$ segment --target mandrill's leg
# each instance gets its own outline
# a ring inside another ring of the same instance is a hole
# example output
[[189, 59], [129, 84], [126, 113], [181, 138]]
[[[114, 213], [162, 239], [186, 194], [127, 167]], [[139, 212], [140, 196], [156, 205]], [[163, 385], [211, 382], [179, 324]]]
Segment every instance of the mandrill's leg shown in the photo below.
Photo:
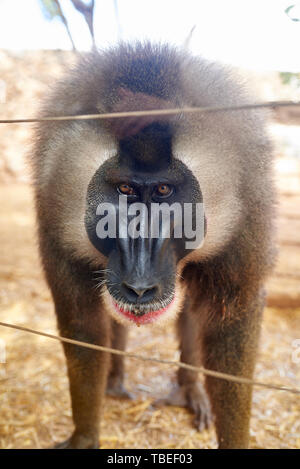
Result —
[[[187, 407], [194, 413], [195, 417], [194, 422], [197, 429], [202, 430], [209, 427], [212, 420], [212, 416], [210, 408], [210, 404], [205, 391], [202, 385], [199, 381], [199, 374], [190, 370], [179, 368], [177, 376], [178, 382], [178, 386], [172, 390], [169, 396], [156, 402], [157, 405], [174, 405]], [[200, 351], [199, 322], [195, 313], [189, 310], [187, 303], [184, 309], [180, 315], [178, 322], [178, 332], [180, 343], [181, 356], [180, 360], [191, 365], [199, 366], [200, 362]]]
[[[215, 314], [214, 318], [204, 323], [203, 340], [204, 365], [210, 369], [248, 378], [252, 378], [255, 362], [263, 305], [263, 299], [259, 297], [244, 306], [228, 305], [227, 311], [224, 318]], [[252, 386], [232, 382], [221, 379], [206, 377], [206, 385], [216, 422], [216, 428], [219, 447], [224, 449], [247, 448], [249, 443], [249, 424], [251, 411], [252, 393]]]
[[[67, 364], [74, 424], [75, 429], [70, 439], [56, 446], [56, 448], [99, 448], [99, 430], [101, 409], [106, 385], [109, 362], [109, 354], [69, 344], [63, 343]], [[99, 298], [95, 297], [93, 293], [82, 285], [77, 284], [77, 291], [74, 291], [74, 281], [71, 295], [67, 295], [69, 290], [60, 288], [60, 294], [54, 294], [59, 329], [62, 336], [104, 346], [110, 346], [110, 320], [105, 311], [99, 304]]]
[[[130, 398], [131, 396], [124, 386], [124, 357], [120, 355], [111, 354], [110, 370], [107, 384], [106, 393], [111, 396], [118, 397], [126, 398]], [[118, 323], [112, 319], [112, 334], [111, 347], [120, 350], [124, 351], [126, 346], [127, 334], [127, 329], [122, 325]]]

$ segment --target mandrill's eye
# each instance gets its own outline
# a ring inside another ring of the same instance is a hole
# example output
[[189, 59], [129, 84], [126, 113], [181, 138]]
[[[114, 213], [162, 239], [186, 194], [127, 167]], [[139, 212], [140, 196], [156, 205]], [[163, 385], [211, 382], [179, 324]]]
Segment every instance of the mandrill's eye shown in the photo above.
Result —
[[160, 197], [166, 197], [170, 196], [173, 192], [173, 187], [167, 184], [158, 184], [160, 185], [156, 186], [154, 193], [155, 196]]
[[118, 192], [121, 194], [129, 196], [131, 195], [135, 195], [136, 193], [133, 187], [128, 184], [124, 183], [121, 183], [117, 188]]

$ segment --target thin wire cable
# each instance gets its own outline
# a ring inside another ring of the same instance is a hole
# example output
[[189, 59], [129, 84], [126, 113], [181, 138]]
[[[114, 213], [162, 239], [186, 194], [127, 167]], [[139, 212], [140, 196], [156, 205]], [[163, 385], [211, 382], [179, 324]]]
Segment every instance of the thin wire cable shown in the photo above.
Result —
[[300, 394], [300, 389], [275, 384], [271, 384], [246, 378], [236, 376], [229, 374], [207, 369], [203, 367], [197, 367], [178, 361], [174, 361], [149, 357], [102, 346], [76, 340], [51, 334], [26, 327], [4, 322], [0, 322], [0, 326], [14, 329], [26, 332], [71, 344], [91, 349], [98, 351], [110, 353], [148, 362], [163, 364], [183, 368], [217, 378], [248, 385], [262, 387], [279, 391], [284, 391], [296, 394]]
[[106, 119], [130, 117], [138, 117], [150, 115], [160, 116], [161, 115], [171, 115], [185, 113], [200, 113], [223, 112], [235, 111], [251, 109], [268, 108], [291, 107], [300, 106], [300, 100], [292, 100], [288, 101], [272, 101], [260, 103], [245, 104], [232, 106], [200, 107], [187, 107], [167, 109], [147, 110], [96, 114], [89, 114], [61, 116], [56, 116], [35, 118], [5, 119], [0, 119], [0, 124], [8, 124], [29, 123], [61, 121]]

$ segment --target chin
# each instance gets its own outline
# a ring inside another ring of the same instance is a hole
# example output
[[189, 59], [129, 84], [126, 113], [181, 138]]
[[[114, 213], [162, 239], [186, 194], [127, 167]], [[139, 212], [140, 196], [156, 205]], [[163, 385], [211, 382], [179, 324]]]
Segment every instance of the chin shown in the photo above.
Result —
[[103, 293], [103, 299], [106, 309], [116, 321], [126, 326], [163, 325], [175, 319], [182, 308], [184, 297], [184, 289], [181, 283], [178, 281], [175, 286], [173, 295], [163, 301], [159, 301], [143, 304], [142, 307], [138, 304], [127, 304], [119, 301], [111, 295], [106, 286]]

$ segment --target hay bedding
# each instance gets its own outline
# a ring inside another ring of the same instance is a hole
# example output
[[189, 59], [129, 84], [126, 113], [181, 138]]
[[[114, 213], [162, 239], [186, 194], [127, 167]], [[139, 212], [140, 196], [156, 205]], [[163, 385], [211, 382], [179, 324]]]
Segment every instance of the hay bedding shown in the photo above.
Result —
[[[0, 448], [43, 448], [65, 439], [72, 429], [72, 424], [65, 363], [60, 343], [44, 338], [1, 328], [0, 338], [6, 342], [6, 364], [0, 364]], [[162, 365], [150, 364], [127, 359], [126, 366], [126, 383], [128, 390], [135, 396], [133, 401], [106, 398], [100, 444], [104, 448], [216, 448], [216, 437], [213, 429], [199, 433], [192, 426], [192, 415], [184, 409], [172, 407], [154, 409], [150, 406], [154, 399], [162, 397], [174, 379], [174, 370]], [[38, 263], [37, 249], [34, 239], [34, 222], [30, 189], [25, 185], [0, 186], [0, 199], [5, 201], [0, 213], [1, 232], [0, 237], [1, 250], [0, 259], [0, 316], [2, 320], [46, 331], [55, 331], [55, 321], [52, 302]], [[298, 395], [256, 388], [254, 392], [253, 413], [251, 424], [251, 448], [300, 448], [300, 401]], [[292, 387], [300, 386], [300, 364], [292, 363], [291, 356], [293, 350], [292, 341], [299, 338], [300, 309], [279, 310], [268, 308], [265, 315], [261, 343], [261, 350], [256, 371], [256, 378], [265, 381], [281, 382]], [[128, 347], [131, 351], [173, 359], [178, 359], [177, 345], [173, 331], [155, 333], [147, 328], [137, 328], [131, 332]]]

